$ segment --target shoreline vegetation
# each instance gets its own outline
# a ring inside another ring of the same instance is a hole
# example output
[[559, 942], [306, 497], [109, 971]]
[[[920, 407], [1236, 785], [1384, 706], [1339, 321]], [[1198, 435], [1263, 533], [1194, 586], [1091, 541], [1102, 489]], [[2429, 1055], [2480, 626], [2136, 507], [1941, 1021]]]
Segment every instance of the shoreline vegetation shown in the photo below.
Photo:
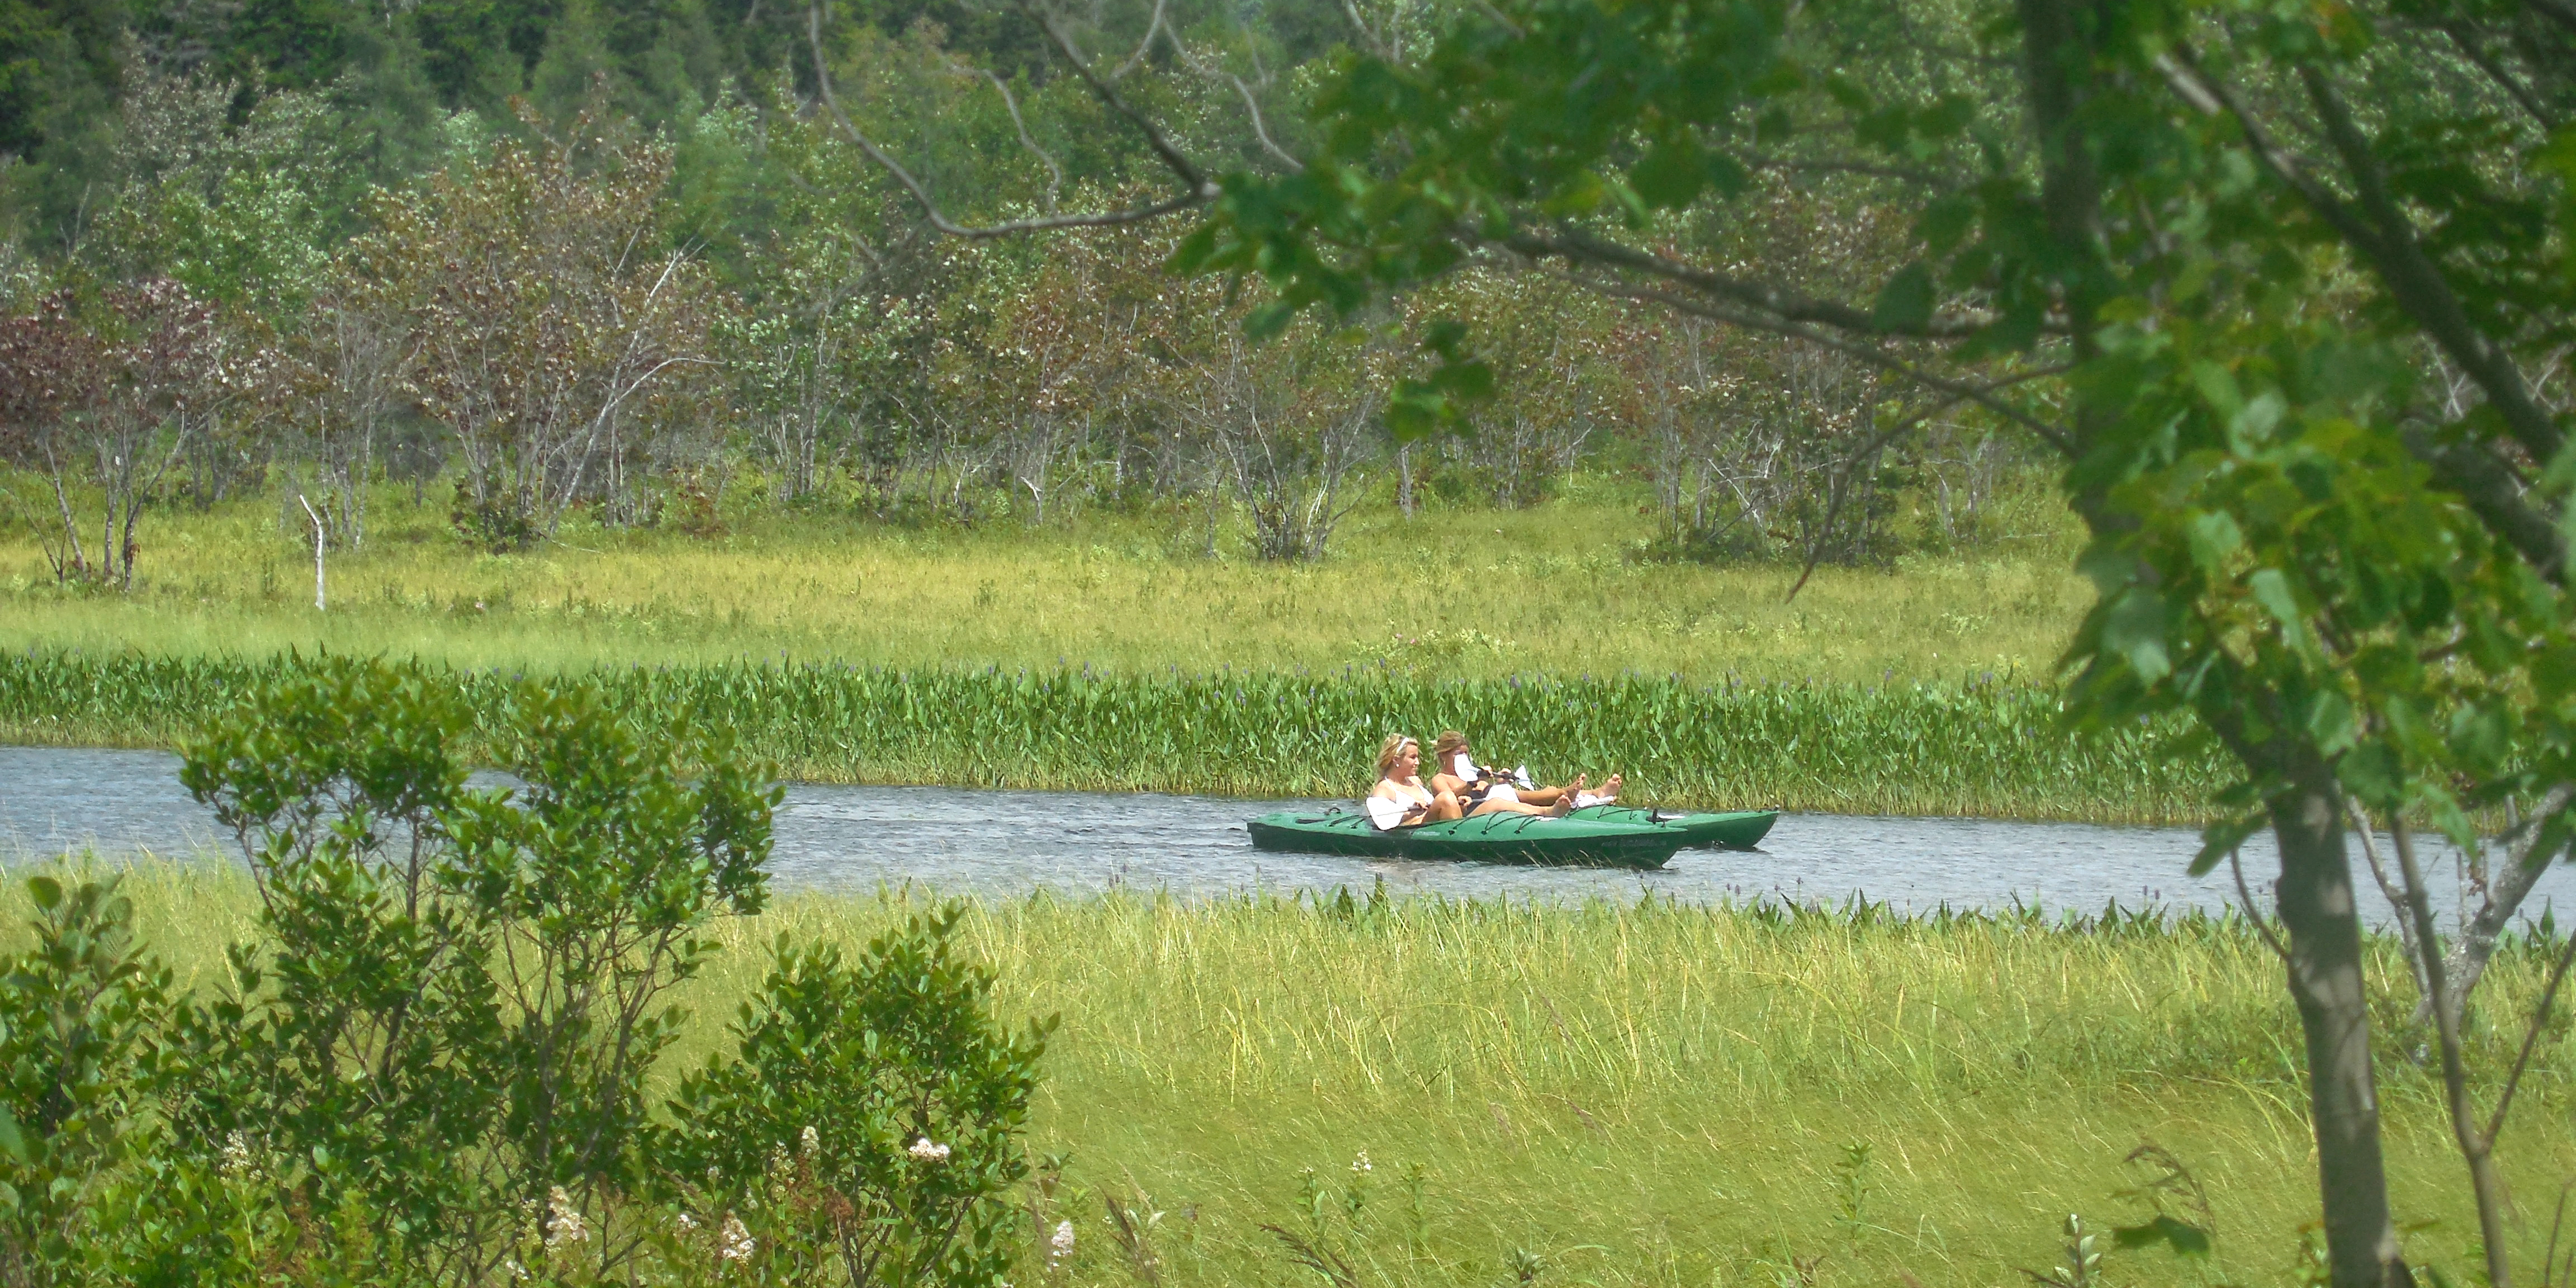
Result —
[[[1865, 909], [1706, 908], [1655, 901], [1553, 907], [1419, 898], [1058, 898], [967, 900], [960, 944], [997, 975], [996, 1008], [1005, 1022], [1058, 1013], [1026, 1144], [1047, 1185], [1029, 1202], [1078, 1229], [1067, 1263], [1043, 1274], [1044, 1239], [1027, 1237], [1020, 1283], [1183, 1285], [1294, 1281], [1305, 1274], [1267, 1224], [1296, 1232], [1348, 1259], [1370, 1284], [1463, 1286], [1510, 1282], [1524, 1263], [1541, 1283], [1871, 1285], [1910, 1276], [1932, 1288], [1993, 1284], [2058, 1257], [2067, 1212], [2102, 1234], [2151, 1215], [2137, 1188], [2155, 1173], [2130, 1154], [2151, 1140], [2192, 1172], [2218, 1236], [2211, 1260], [2183, 1263], [2158, 1250], [2110, 1253], [2118, 1280], [2191, 1284], [2299, 1282], [2315, 1200], [2302, 1083], [2277, 961], [2241, 919], [2069, 920], [2012, 915], [1897, 919]], [[2376, 1026], [2393, 1190], [2418, 1264], [2474, 1266], [2476, 1226], [2442, 1122], [2438, 1079], [2411, 1057], [2404, 964], [2391, 942], [2367, 945], [2387, 1024]], [[722, 952], [680, 999], [690, 1014], [666, 1068], [685, 1071], [725, 1045], [724, 1026], [759, 985], [777, 938], [853, 946], [929, 905], [917, 891], [799, 896], [710, 928]], [[124, 873], [140, 941], [169, 964], [180, 989], [215, 988], [225, 944], [258, 935], [257, 896], [238, 867], [150, 861], [90, 868]], [[2544, 1041], [2501, 1159], [2522, 1191], [2546, 1195], [2576, 1164], [2576, 1146], [2549, 1127], [2569, 1105], [2571, 1046], [2563, 1030]], [[2496, 959], [2469, 1037], [2482, 1056], [2516, 1041], [2513, 1019], [2547, 979], [2549, 944], [2516, 939]], [[28, 896], [17, 881], [0, 885], [0, 942], [23, 947]], [[2547, 1220], [2516, 1223], [2517, 1254], [2539, 1255]], [[1109, 1203], [1145, 1228], [1141, 1246], [1121, 1239]]]
[[[1384, 732], [1467, 728], [1501, 760], [1526, 760], [1550, 779], [1621, 771], [1639, 800], [1682, 807], [2167, 824], [2198, 821], [2221, 770], [2207, 754], [2176, 754], [2174, 728], [2159, 725], [2079, 735], [2062, 731], [2054, 694], [1997, 677], [1949, 686], [1693, 682], [1645, 676], [1436, 680], [1376, 667], [1326, 675], [1253, 672], [1126, 674], [1089, 670], [923, 669], [747, 662], [608, 669], [538, 680], [591, 683], [659, 723], [687, 723], [725, 731], [739, 749], [787, 780], [1106, 791], [1162, 791], [1258, 798], [1356, 796]], [[0, 740], [33, 745], [171, 747], [235, 698], [309, 664], [300, 654], [259, 659], [41, 652], [0, 653]], [[488, 721], [516, 674], [424, 666]]]
[[1, 540], [0, 618], [0, 740], [39, 745], [170, 747], [258, 678], [320, 653], [413, 660], [472, 694], [527, 675], [592, 679], [666, 717], [713, 721], [782, 776], [803, 781], [1197, 793], [1258, 798], [1356, 795], [1383, 734], [1467, 728], [1494, 754], [1555, 778], [1623, 772], [1641, 800], [1667, 805], [2147, 824], [2204, 822], [2221, 766], [2206, 752], [2171, 757], [2175, 733], [2162, 726], [2079, 736], [2061, 729], [2046, 667], [2090, 593], [2072, 573], [2068, 518], [2018, 491], [1998, 503], [2002, 522], [2032, 539], [1978, 552], [1908, 554], [1889, 571], [1827, 567], [1792, 601], [1796, 567], [1641, 562], [1632, 488], [1578, 475], [1561, 498], [1522, 511], [1375, 502], [1350, 516], [1331, 560], [1287, 569], [1173, 546], [1179, 519], [1088, 514], [1044, 527], [905, 528], [843, 514], [742, 509], [718, 537], [570, 524], [561, 538], [523, 556], [482, 555], [458, 542], [436, 502], [380, 487], [368, 545], [329, 555], [327, 611], [311, 608], [311, 559], [262, 502], [162, 511], [135, 591], [113, 596], [55, 589], [24, 535]]

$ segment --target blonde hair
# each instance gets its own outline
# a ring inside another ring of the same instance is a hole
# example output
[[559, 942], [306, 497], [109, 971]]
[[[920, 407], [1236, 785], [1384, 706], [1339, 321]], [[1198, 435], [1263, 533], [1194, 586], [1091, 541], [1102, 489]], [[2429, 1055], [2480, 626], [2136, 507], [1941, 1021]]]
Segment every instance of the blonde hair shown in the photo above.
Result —
[[1399, 733], [1388, 735], [1382, 745], [1377, 757], [1377, 766], [1381, 779], [1391, 778], [1394, 766], [1406, 745], [1419, 745], [1418, 739]]

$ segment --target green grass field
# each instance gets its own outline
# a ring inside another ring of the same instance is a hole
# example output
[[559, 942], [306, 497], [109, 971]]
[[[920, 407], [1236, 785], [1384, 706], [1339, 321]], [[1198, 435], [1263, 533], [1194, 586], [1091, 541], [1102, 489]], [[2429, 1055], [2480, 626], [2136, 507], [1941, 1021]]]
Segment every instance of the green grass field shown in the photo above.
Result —
[[[1103, 1196], [1150, 1202], [1161, 1283], [1320, 1285], [1261, 1224], [1298, 1231], [1346, 1257], [1366, 1284], [1509, 1284], [1515, 1249], [1535, 1256], [1542, 1284], [1783, 1285], [1996, 1285], [2057, 1263], [2057, 1227], [2074, 1211], [2101, 1231], [2144, 1215], [2125, 1156], [2148, 1139], [2173, 1152], [2206, 1188], [2218, 1238], [2214, 1261], [2184, 1264], [2160, 1251], [2110, 1254], [2110, 1283], [2292, 1284], [2316, 1201], [2291, 1015], [2275, 961], [2242, 926], [2071, 930], [2023, 922], [1903, 923], [1649, 905], [1550, 909], [1404, 901], [1343, 911], [1284, 902], [1037, 899], [972, 905], [969, 941], [998, 972], [1006, 1012], [1063, 1015], [1029, 1145], [1070, 1162], [1048, 1216], [1077, 1222], [1071, 1284], [1149, 1283], [1109, 1233]], [[2462, 1280], [2475, 1268], [2475, 1223], [2427, 1074], [2404, 1055], [2423, 1035], [2383, 1027], [2381, 1063], [2395, 1201], [2414, 1257]], [[228, 868], [146, 865], [131, 875], [146, 938], [199, 986], [255, 920], [247, 880]], [[696, 1015], [681, 1061], [711, 1050], [778, 933], [859, 940], [911, 905], [888, 898], [802, 898], [722, 929], [730, 951], [687, 999]], [[2517, 1253], [2536, 1261], [2576, 1147], [2563, 1130], [2576, 1054], [2563, 1021], [2547, 1042], [2501, 1156], [2517, 1197]], [[2482, 1015], [2500, 1018], [2531, 999], [2544, 970], [2520, 951], [2489, 975]], [[2384, 1026], [2403, 1019], [2407, 984], [2384, 944], [2377, 954]], [[2479, 1068], [2499, 1068], [2505, 1034], [2480, 1030]], [[0, 895], [0, 923], [23, 921], [23, 892]], [[1324, 1219], [1299, 1203], [1311, 1169]]]
[[461, 666], [550, 671], [755, 658], [899, 665], [1092, 666], [1120, 671], [1332, 669], [1377, 661], [1449, 676], [1677, 674], [1694, 679], [1951, 680], [1991, 669], [2045, 676], [2091, 593], [2070, 571], [2076, 530], [2040, 491], [2015, 495], [1996, 541], [1972, 555], [1908, 557], [1890, 571], [1826, 568], [1791, 602], [1797, 568], [1635, 564], [1628, 553], [1651, 528], [1625, 487], [1577, 482], [1566, 498], [1526, 511], [1433, 507], [1409, 519], [1384, 502], [1367, 505], [1345, 522], [1328, 561], [1299, 568], [1202, 557], [1203, 530], [1186, 516], [1084, 519], [1033, 530], [1009, 522], [971, 530], [903, 530], [822, 513], [758, 511], [717, 539], [573, 524], [526, 555], [481, 555], [451, 535], [435, 488], [428, 508], [413, 508], [407, 489], [380, 489], [366, 548], [332, 556], [329, 612], [313, 611], [311, 550], [300, 527], [282, 531], [274, 499], [148, 513], [133, 593], [57, 593], [37, 542], [34, 480], [18, 477], [15, 515], [0, 520], [0, 647], [262, 656], [288, 647], [415, 656]]

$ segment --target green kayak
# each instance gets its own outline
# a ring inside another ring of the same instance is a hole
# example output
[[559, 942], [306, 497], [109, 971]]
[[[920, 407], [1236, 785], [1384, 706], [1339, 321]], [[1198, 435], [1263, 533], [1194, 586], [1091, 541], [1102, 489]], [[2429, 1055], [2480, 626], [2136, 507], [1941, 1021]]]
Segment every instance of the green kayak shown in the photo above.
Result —
[[1268, 813], [1247, 823], [1255, 848], [1355, 856], [1484, 861], [1502, 863], [1611, 866], [1645, 869], [1662, 867], [1689, 839], [1675, 828], [1595, 819], [1499, 814], [1386, 830], [1377, 829], [1364, 814], [1332, 809]]
[[1683, 832], [1686, 847], [1714, 846], [1735, 849], [1753, 849], [1767, 834], [1779, 816], [1777, 811], [1697, 812], [1679, 813], [1613, 804], [1574, 810], [1568, 818], [1662, 827]]

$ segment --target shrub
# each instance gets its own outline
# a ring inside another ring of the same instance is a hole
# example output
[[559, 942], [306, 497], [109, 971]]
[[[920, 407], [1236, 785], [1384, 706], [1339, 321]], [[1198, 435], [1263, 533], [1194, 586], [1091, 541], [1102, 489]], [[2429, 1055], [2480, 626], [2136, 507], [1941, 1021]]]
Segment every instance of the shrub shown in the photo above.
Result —
[[34, 947], [0, 965], [0, 1285], [279, 1283], [330, 1284], [710, 1282], [757, 1256], [767, 1281], [992, 1285], [1007, 1264], [1005, 1192], [1025, 1174], [1018, 1143], [1049, 1025], [1012, 1035], [990, 1013], [991, 975], [955, 952], [956, 910], [914, 919], [847, 964], [835, 949], [780, 942], [768, 989], [735, 1028], [741, 1047], [686, 1078], [670, 1104], [651, 1096], [651, 1073], [683, 1021], [667, 996], [717, 952], [712, 920], [761, 910], [776, 792], [722, 741], [649, 725], [585, 688], [515, 687], [480, 721], [512, 786], [475, 786], [459, 747], [476, 724], [452, 690], [414, 669], [326, 659], [250, 691], [187, 748], [182, 780], [238, 838], [262, 899], [261, 936], [228, 950], [229, 976], [208, 998], [173, 1001], [169, 973], [132, 942], [130, 909], [113, 882], [33, 878]]
[[990, 973], [958, 956], [951, 941], [961, 908], [951, 905], [935, 916], [918, 916], [873, 941], [855, 965], [827, 945], [800, 949], [782, 939], [762, 998], [744, 1005], [736, 1028], [740, 1054], [717, 1059], [682, 1083], [663, 1152], [671, 1159], [673, 1227], [718, 1267], [727, 1259], [758, 1262], [773, 1283], [994, 1285], [1008, 1265], [1006, 1193], [1028, 1170], [1018, 1144], [1052, 1018], [1013, 1035], [989, 1011]]
[[96, 1219], [112, 1205], [103, 1202], [122, 1156], [148, 1134], [135, 1127], [140, 1099], [148, 1093], [151, 1037], [167, 1013], [169, 974], [132, 943], [130, 905], [110, 881], [84, 881], [68, 891], [54, 876], [37, 876], [28, 883], [36, 909], [34, 946], [10, 961], [0, 981], [0, 1284], [60, 1283], [73, 1279], [105, 1233]]

